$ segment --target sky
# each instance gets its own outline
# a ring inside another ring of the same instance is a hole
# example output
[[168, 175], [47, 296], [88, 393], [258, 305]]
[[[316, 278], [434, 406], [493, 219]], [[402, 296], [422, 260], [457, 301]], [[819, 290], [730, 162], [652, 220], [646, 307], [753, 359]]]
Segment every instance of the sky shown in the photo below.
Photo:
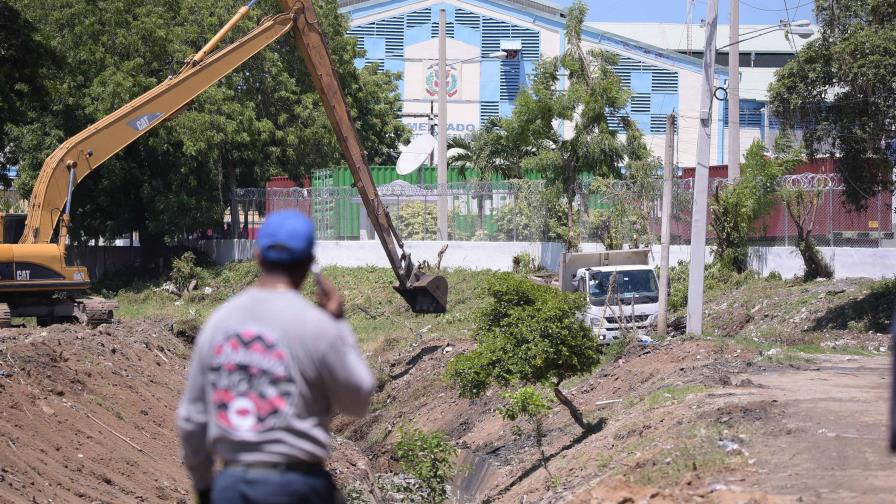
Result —
[[[661, 22], [684, 23], [686, 19], [688, 0], [584, 0], [589, 8], [588, 21], [621, 22]], [[805, 19], [815, 21], [813, 10], [814, 0], [740, 0], [740, 24], [772, 24], [788, 17], [785, 5], [789, 8], [790, 20]], [[694, 0], [693, 22], [697, 23], [707, 15], [707, 0]], [[719, 22], [726, 25], [729, 21], [730, 0], [719, 0]], [[553, 0], [554, 3], [567, 8], [573, 0]]]

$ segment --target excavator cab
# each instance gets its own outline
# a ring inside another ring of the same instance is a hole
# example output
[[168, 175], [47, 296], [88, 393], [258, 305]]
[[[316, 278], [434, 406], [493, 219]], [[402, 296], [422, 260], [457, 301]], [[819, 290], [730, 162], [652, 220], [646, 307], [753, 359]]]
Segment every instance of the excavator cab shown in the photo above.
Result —
[[9, 244], [18, 243], [24, 231], [27, 214], [21, 213], [8, 213], [4, 214], [0, 214], [0, 230], [2, 230], [2, 243]]

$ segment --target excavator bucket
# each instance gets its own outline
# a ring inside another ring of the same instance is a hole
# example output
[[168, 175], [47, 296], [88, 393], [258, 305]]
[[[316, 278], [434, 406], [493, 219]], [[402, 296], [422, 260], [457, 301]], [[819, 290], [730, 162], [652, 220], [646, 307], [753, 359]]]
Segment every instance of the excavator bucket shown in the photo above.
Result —
[[416, 273], [417, 279], [410, 287], [402, 288], [397, 282], [392, 286], [402, 297], [408, 303], [413, 313], [445, 313], [447, 308], [448, 286], [447, 280], [441, 276], [436, 276]]

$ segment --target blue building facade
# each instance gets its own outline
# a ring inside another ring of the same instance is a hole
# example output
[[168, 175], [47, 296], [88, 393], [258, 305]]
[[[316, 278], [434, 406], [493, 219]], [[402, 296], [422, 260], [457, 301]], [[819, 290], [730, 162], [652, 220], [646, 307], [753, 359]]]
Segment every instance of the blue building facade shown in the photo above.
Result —
[[[532, 75], [539, 57], [559, 56], [565, 49], [565, 15], [561, 9], [546, 3], [529, 0], [459, 0], [411, 2], [404, 0], [342, 0], [339, 8], [351, 18], [351, 34], [366, 54], [354, 62], [358, 67], [373, 64], [384, 70], [403, 73], [400, 88], [408, 124], [415, 133], [425, 133], [429, 126], [421, 116], [430, 111], [435, 97], [432, 81], [438, 46], [439, 11], [445, 9], [449, 70], [449, 135], [473, 132], [492, 117], [510, 115], [517, 95]], [[652, 150], [661, 155], [668, 113], [680, 113], [679, 126], [697, 128], [690, 118], [698, 118], [701, 60], [650, 46], [586, 26], [583, 35], [584, 45], [614, 52], [619, 58], [614, 70], [633, 94], [625, 114], [634, 121], [645, 135]], [[510, 49], [512, 58], [496, 60], [494, 53]], [[691, 148], [685, 145], [680, 161], [687, 165]], [[612, 118], [611, 127], [621, 130], [620, 118]], [[723, 115], [720, 108], [714, 116]], [[561, 89], [566, 82], [561, 78]], [[722, 68], [718, 77], [724, 77]]]

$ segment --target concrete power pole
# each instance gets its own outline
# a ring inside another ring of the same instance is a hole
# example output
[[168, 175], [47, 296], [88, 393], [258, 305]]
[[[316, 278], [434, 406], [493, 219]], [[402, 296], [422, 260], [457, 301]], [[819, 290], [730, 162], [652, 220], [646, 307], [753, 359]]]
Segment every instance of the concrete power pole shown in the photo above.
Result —
[[729, 141], [728, 164], [728, 179], [736, 179], [740, 177], [740, 151], [739, 94], [739, 85], [740, 81], [739, 70], [739, 0], [731, 0], [730, 6], [729, 45], [729, 77], [728, 100], [728, 121]]
[[448, 214], [447, 185], [447, 102], [446, 27], [446, 9], [441, 9], [439, 13], [439, 52], [438, 75], [438, 156], [437, 181], [439, 194], [437, 201], [437, 224], [439, 240], [448, 240]]
[[672, 199], [672, 182], [673, 160], [674, 155], [675, 115], [671, 113], [667, 118], [664, 162], [662, 208], [661, 219], [661, 239], [660, 272], [659, 301], [657, 324], [657, 332], [659, 336], [667, 335], [668, 323], [669, 259], [670, 235]]
[[718, 16], [718, 0], [708, 0], [708, 5], [703, 63], [703, 76], [699, 117], [700, 126], [698, 130], [691, 236], [688, 299], [687, 333], [700, 335], [703, 329], [704, 276], [708, 202], [709, 166], [712, 114], [712, 102], [714, 87], [714, 73]]

